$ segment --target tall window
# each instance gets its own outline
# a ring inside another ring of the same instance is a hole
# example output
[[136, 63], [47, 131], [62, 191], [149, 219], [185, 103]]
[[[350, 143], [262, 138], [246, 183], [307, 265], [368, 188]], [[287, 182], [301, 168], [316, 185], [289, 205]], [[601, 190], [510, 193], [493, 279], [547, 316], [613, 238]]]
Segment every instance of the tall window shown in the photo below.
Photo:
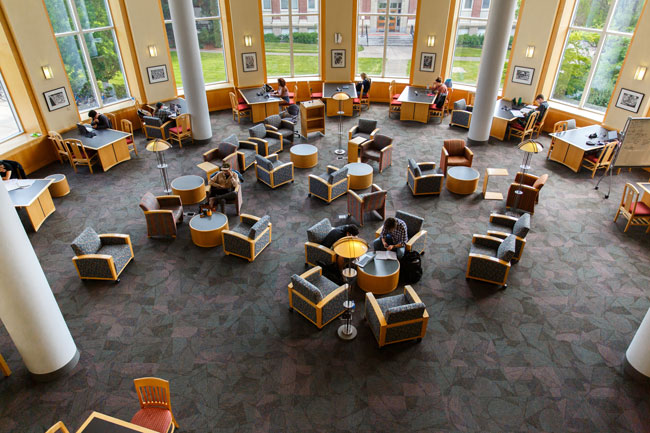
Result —
[[[463, 0], [459, 9], [459, 14], [457, 23], [455, 47], [452, 62], [452, 80], [456, 82], [476, 86], [478, 79], [479, 67], [487, 24], [490, 4], [490, 0]], [[500, 87], [503, 87], [512, 45], [521, 0], [518, 0], [514, 19], [511, 26], [510, 38], [502, 73]]]
[[[198, 37], [203, 74], [205, 84], [212, 84], [227, 81], [225, 58], [221, 20], [218, 0], [193, 0], [196, 29]], [[166, 29], [177, 88], [182, 88], [182, 81], [169, 8], [169, 0], [161, 0]]]
[[267, 73], [268, 77], [281, 77], [314, 76], [319, 74], [319, 53], [318, 34], [319, 0], [262, 0], [263, 22]]
[[1, 73], [0, 76], [0, 143], [9, 139], [19, 134], [23, 131], [4, 82]]
[[412, 49], [417, 9], [417, 0], [359, 0], [358, 27], [357, 35], [358, 39], [357, 56], [357, 74], [364, 72], [372, 76], [398, 78], [406, 78], [410, 76]]
[[601, 112], [605, 112], [611, 96], [643, 5], [644, 0], [579, 0], [576, 5], [569, 30], [562, 58], [557, 75], [551, 98], [566, 103], [580, 107]]
[[114, 27], [106, 0], [45, 0], [46, 5], [65, 67], [79, 111], [88, 110], [130, 98], [130, 96], [115, 35]]

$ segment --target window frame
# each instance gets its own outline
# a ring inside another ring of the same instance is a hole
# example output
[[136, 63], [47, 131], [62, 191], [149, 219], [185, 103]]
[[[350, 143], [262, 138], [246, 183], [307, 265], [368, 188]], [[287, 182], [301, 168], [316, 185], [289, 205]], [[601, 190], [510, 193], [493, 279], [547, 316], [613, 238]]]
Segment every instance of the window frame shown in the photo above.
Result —
[[8, 135], [4, 137], [0, 137], [0, 143], [3, 143], [25, 132], [17, 112], [13, 103], [12, 99], [5, 82], [1, 72], [0, 73], [0, 86], [2, 90], [6, 96], [9, 108], [13, 116], [17, 129], [15, 133]]

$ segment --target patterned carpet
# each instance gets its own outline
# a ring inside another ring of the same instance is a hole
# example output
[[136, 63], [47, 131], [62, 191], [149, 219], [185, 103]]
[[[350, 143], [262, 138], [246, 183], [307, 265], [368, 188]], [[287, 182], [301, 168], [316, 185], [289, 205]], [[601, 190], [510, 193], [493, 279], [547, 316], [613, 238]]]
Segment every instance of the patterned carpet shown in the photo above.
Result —
[[[586, 172], [575, 173], [539, 154], [532, 159], [532, 173], [551, 175], [540, 197], [522, 260], [510, 272], [508, 290], [498, 291], [492, 286], [465, 281], [465, 271], [472, 233], [485, 234], [490, 212], [503, 204], [482, 199], [480, 193], [457, 197], [444, 189], [440, 197], [412, 197], [406, 185], [406, 158], [439, 162], [443, 138], [466, 138], [466, 130], [443, 125], [404, 123], [388, 117], [386, 105], [375, 104], [362, 116], [380, 120], [381, 132], [395, 137], [394, 164], [380, 175], [375, 166], [375, 183], [389, 190], [388, 215], [401, 208], [426, 218], [428, 236], [423, 279], [413, 286], [426, 305], [430, 316], [427, 335], [420, 343], [406, 342], [379, 349], [369, 328], [363, 321], [363, 292], [355, 289], [357, 338], [349, 343], [337, 339], [338, 319], [320, 331], [296, 313], [288, 313], [287, 287], [291, 274], [304, 272], [305, 229], [325, 216], [336, 222], [346, 211], [345, 197], [328, 204], [307, 196], [307, 174], [324, 172], [327, 164], [344, 165], [335, 156], [337, 120], [328, 119], [326, 136], [309, 138], [320, 150], [318, 167], [295, 170], [295, 182], [273, 190], [256, 181], [253, 168], [245, 173], [243, 213], [272, 216], [273, 242], [253, 263], [225, 255], [221, 248], [203, 249], [192, 245], [187, 221], [180, 226], [177, 240], [148, 239], [139, 200], [147, 190], [159, 195], [162, 189], [154, 155], [144, 150], [144, 136], [136, 137], [141, 155], [102, 174], [90, 175], [84, 167], [75, 175], [69, 167], [52, 164], [31, 177], [66, 173], [73, 193], [54, 202], [58, 210], [30, 238], [82, 356], [73, 374], [49, 384], [33, 383], [4, 328], [0, 329], [0, 350], [14, 371], [10, 378], [0, 379], [0, 432], [42, 432], [59, 419], [75, 432], [93, 409], [128, 421], [139, 408], [132, 379], [148, 375], [170, 380], [172, 406], [182, 432], [332, 432], [337, 431], [512, 432], [650, 432], [649, 391], [622, 375], [623, 355], [650, 304], [649, 236], [638, 226], [623, 234], [624, 220], [612, 221], [625, 182], [646, 181], [649, 173], [637, 169], [613, 178], [611, 199], [603, 199]], [[71, 261], [70, 242], [88, 225], [102, 233], [130, 233], [136, 260], [127, 266], [120, 283], [79, 281]], [[474, 148], [474, 167], [483, 175], [486, 166], [508, 168], [510, 177], [490, 179], [490, 189], [505, 192], [523, 157], [514, 144], [497, 142]], [[196, 165], [210, 145], [168, 150], [171, 179], [187, 174], [203, 175]], [[212, 114], [214, 141], [233, 133], [245, 139], [249, 122], [238, 126], [226, 111]], [[371, 216], [360, 234], [369, 241], [381, 221]], [[343, 119], [345, 131], [358, 120]], [[289, 161], [286, 148], [279, 159]], [[237, 220], [229, 209], [231, 227]]]

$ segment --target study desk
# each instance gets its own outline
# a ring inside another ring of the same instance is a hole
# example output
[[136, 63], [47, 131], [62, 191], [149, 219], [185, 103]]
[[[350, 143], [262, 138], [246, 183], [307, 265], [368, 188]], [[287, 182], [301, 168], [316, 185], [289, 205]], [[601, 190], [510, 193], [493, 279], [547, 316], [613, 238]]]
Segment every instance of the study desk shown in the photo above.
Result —
[[505, 139], [506, 134], [509, 123], [518, 118], [511, 113], [513, 106], [512, 101], [501, 99], [496, 102], [490, 134], [489, 135], [502, 141]]
[[76, 433], [156, 433], [156, 432], [150, 429], [133, 424], [98, 412], [92, 412], [90, 416], [85, 421]]
[[650, 207], [650, 182], [637, 182], [637, 186], [641, 189], [641, 196], [640, 200], [645, 204]]
[[426, 123], [428, 122], [429, 113], [429, 109], [435, 98], [435, 95], [431, 94], [426, 88], [411, 86], [407, 86], [399, 96], [398, 101], [402, 103], [400, 113], [400, 121], [411, 120]]
[[[550, 134], [554, 141], [553, 148], [549, 157], [552, 160], [560, 163], [570, 168], [575, 172], [579, 172], [585, 152], [602, 149], [607, 144], [603, 141], [607, 139], [608, 130], [599, 125], [592, 125], [590, 126]], [[600, 144], [594, 145], [589, 145], [585, 143], [591, 140], [596, 141]], [[595, 133], [599, 136], [590, 140], [589, 135]]]
[[55, 211], [55, 207], [53, 203], [51, 195], [49, 191], [49, 186], [52, 181], [51, 179], [36, 179], [30, 187], [20, 188], [8, 192], [13, 204], [17, 208], [24, 208], [35, 232], [38, 230], [47, 217]]
[[[188, 110], [187, 101], [183, 98], [175, 98], [175, 99], [164, 101], [160, 101], [171, 110], [171, 106], [172, 104], [180, 106], [180, 110], [179, 108], [180, 113], [178, 114], [184, 114], [189, 112]], [[175, 112], [173, 117], [172, 118], [176, 117], [175, 116]]]
[[254, 123], [262, 122], [265, 118], [274, 114], [279, 114], [279, 104], [284, 100], [278, 97], [273, 96], [269, 93], [264, 91], [264, 87], [255, 87], [251, 88], [243, 88], [238, 90], [248, 105], [251, 105], [252, 119]]
[[106, 171], [112, 167], [131, 158], [126, 139], [130, 134], [120, 131], [112, 129], [94, 130], [96, 134], [94, 137], [84, 137], [76, 128], [61, 135], [63, 139], [73, 139], [80, 140], [85, 148], [94, 150], [97, 152], [102, 170]]
[[[357, 96], [356, 87], [355, 83], [349, 82], [331, 82], [329, 83], [323, 83], [323, 90], [322, 88], [323, 97], [326, 101], [327, 109], [327, 116], [336, 116], [339, 110], [339, 102], [341, 105], [341, 109], [344, 113], [343, 116], [353, 116], [353, 101]], [[333, 95], [341, 92], [346, 94], [351, 98], [345, 101], [337, 101], [333, 99]]]

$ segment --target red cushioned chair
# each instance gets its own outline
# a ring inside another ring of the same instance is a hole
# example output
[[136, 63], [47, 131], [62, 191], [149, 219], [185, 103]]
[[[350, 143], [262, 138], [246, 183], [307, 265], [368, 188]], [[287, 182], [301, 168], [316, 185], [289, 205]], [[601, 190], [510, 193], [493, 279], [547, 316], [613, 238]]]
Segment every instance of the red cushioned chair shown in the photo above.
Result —
[[169, 137], [168, 141], [173, 142], [177, 142], [182, 149], [182, 141], [189, 138], [193, 143], [193, 137], [191, 129], [191, 121], [189, 113], [185, 113], [180, 115], [176, 119], [176, 126], [169, 128], [168, 133], [169, 133]]
[[510, 140], [511, 136], [514, 136], [521, 139], [522, 144], [528, 135], [531, 139], [534, 132], [534, 128], [540, 111], [534, 111], [529, 114], [525, 127], [516, 121], [510, 122], [510, 125], [508, 135], [508, 140]]
[[233, 116], [233, 120], [237, 119], [239, 124], [242, 117], [246, 117], [251, 118], [252, 112], [250, 105], [246, 104], [243, 99], [238, 100], [233, 92], [229, 92], [229, 94]]
[[313, 99], [321, 99], [323, 94], [321, 93], [323, 92], [314, 92], [312, 86], [310, 82], [308, 80], [308, 85], [310, 93], [310, 98]]
[[624, 232], [632, 225], [644, 226], [648, 226], [646, 233], [650, 233], [650, 207], [638, 200], [639, 196], [639, 192], [631, 183], [626, 183], [618, 210], [614, 219], [615, 223], [621, 213], [628, 221], [625, 227]]
[[172, 412], [169, 393], [169, 382], [162, 379], [150, 377], [134, 379], [134, 383], [139, 400], [141, 409], [132, 417], [131, 423], [153, 430], [160, 433], [169, 433], [173, 432], [175, 428], [179, 428]]
[[[401, 111], [401, 107], [402, 103], [395, 98], [394, 99], [393, 89], [394, 91], [393, 84], [389, 85], [389, 98], [390, 102], [389, 107], [389, 118], [392, 113], [400, 113]], [[399, 95], [396, 96], [399, 97]]]
[[597, 170], [602, 168], [607, 169], [610, 165], [612, 161], [614, 155], [614, 151], [619, 141], [615, 141], [603, 147], [599, 153], [586, 153], [582, 161], [581, 166], [592, 172], [591, 178], [593, 178]]
[[122, 131], [130, 134], [126, 138], [127, 148], [128, 146], [129, 151], [134, 150], [136, 157], [138, 154], [137, 149], [135, 145], [133, 133], [133, 126], [130, 121], [126, 119], [121, 120]]

